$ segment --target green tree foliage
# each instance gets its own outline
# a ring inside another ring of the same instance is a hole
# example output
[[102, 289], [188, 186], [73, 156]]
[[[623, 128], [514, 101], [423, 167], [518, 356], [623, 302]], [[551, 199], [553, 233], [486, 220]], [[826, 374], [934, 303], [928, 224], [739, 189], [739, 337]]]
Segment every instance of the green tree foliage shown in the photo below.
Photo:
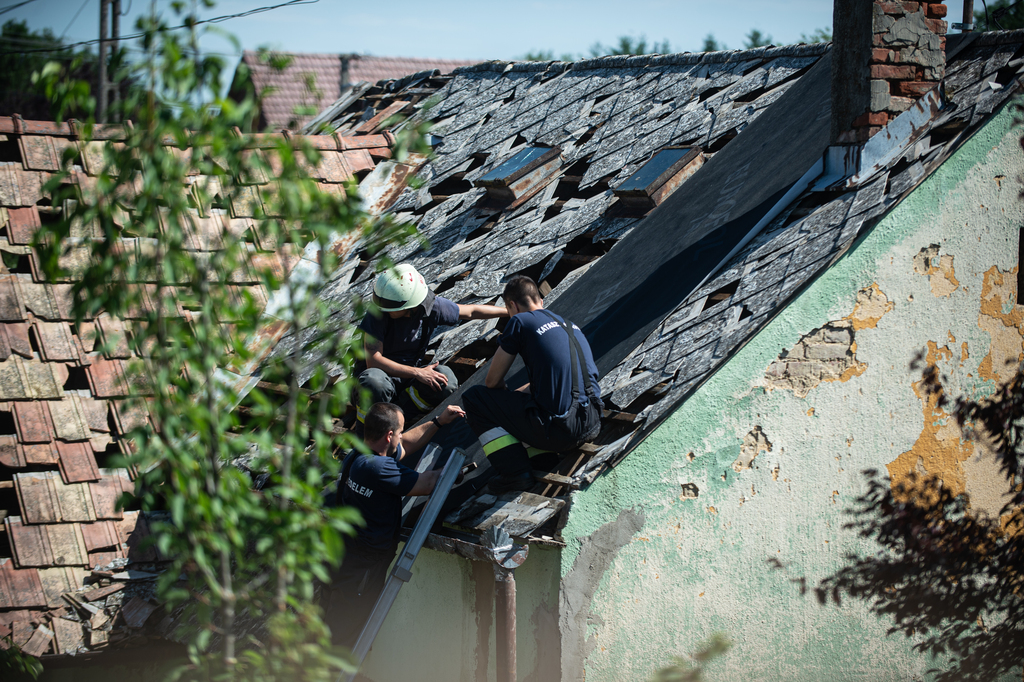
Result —
[[[17, 113], [27, 120], [48, 120], [54, 115], [47, 100], [32, 85], [32, 74], [41, 70], [47, 62], [56, 61], [75, 79], [93, 80], [96, 70], [96, 57], [94, 53], [64, 47], [64, 42], [54, 35], [49, 28], [32, 32], [25, 21], [7, 20], [0, 30], [0, 111], [7, 115]], [[83, 111], [70, 111], [69, 115], [82, 115]]]
[[707, 642], [701, 645], [701, 649], [691, 656], [675, 656], [672, 663], [658, 670], [651, 678], [651, 682], [701, 682], [704, 678], [703, 674], [705, 665], [712, 660], [726, 653], [731, 647], [731, 642], [723, 635], [719, 633], [713, 635]]
[[590, 48], [591, 57], [598, 57], [610, 55], [628, 55], [663, 54], [671, 52], [670, 44], [667, 39], [661, 43], [656, 42], [648, 44], [645, 36], [641, 35], [638, 39], [628, 35], [620, 36], [616, 45], [607, 45], [597, 42]]
[[771, 45], [773, 41], [772, 37], [766, 34], [762, 34], [758, 29], [754, 28], [747, 34], [744, 45], [745, 49], [751, 49]]
[[728, 50], [727, 46], [723, 43], [719, 43], [715, 38], [713, 34], [709, 33], [704, 39], [702, 51], [705, 52], [711, 52], [723, 50]]
[[[1024, 485], [1024, 373], [1019, 373], [1011, 380], [997, 388], [993, 394], [979, 400], [958, 398], [951, 409], [962, 429], [994, 453], [1005, 480], [1004, 505], [996, 519], [971, 509], [964, 495], [956, 495], [935, 476], [915, 476], [895, 486], [877, 471], [867, 471], [868, 491], [857, 499], [848, 527], [877, 543], [878, 551], [847, 556], [848, 565], [822, 581], [815, 592], [822, 603], [847, 596], [867, 601], [874, 613], [892, 620], [892, 631], [914, 638], [916, 651], [948, 659], [948, 669], [931, 671], [939, 681], [992, 680], [1019, 673], [1024, 656]], [[927, 368], [922, 384], [940, 407], [950, 405], [935, 367]]]
[[977, 3], [975, 7], [975, 20], [976, 30], [984, 31], [1001, 30], [1014, 30], [1024, 28], [1024, 3], [1008, 0], [997, 0], [989, 2], [987, 8], [977, 9]]
[[[129, 367], [137, 404], [145, 400], [155, 428], [134, 430], [132, 463], [140, 473], [135, 493], [144, 510], [169, 510], [168, 521], [151, 523], [157, 547], [170, 564], [157, 583], [162, 599], [185, 610], [178, 621], [189, 644], [190, 665], [179, 672], [187, 679], [250, 680], [331, 680], [347, 663], [328, 646], [329, 636], [313, 603], [315, 582], [343, 558], [343, 537], [359, 520], [353, 509], [322, 508], [321, 488], [338, 474], [335, 448], [363, 447], [345, 434], [335, 435], [331, 420], [352, 399], [356, 386], [350, 378], [333, 384], [322, 367], [307, 368], [297, 352], [264, 362], [260, 376], [286, 386], [283, 397], [254, 389], [246, 398], [246, 420], [234, 409], [239, 384], [268, 324], [303, 329], [304, 342], [315, 344], [328, 356], [350, 363], [358, 352], [344, 321], [322, 327], [330, 317], [315, 291], [334, 274], [339, 258], [325, 246], [343, 235], [360, 240], [372, 254], [412, 229], [364, 213], [353, 181], [341, 195], [320, 190], [308, 171], [321, 160], [316, 149], [300, 139], [261, 138], [258, 151], [249, 136], [237, 133], [253, 118], [257, 104], [251, 97], [234, 102], [220, 95], [224, 61], [199, 51], [197, 32], [173, 32], [156, 16], [140, 21], [142, 59], [118, 77], [135, 81], [118, 106], [134, 121], [118, 144], [101, 143], [104, 166], [93, 186], [68, 182], [75, 151], [69, 149], [64, 168], [47, 186], [55, 206], [73, 206], [59, 222], [45, 226], [35, 242], [49, 278], [73, 275], [75, 316], [79, 323], [100, 313], [135, 318], [131, 346], [143, 358]], [[223, 229], [219, 251], [192, 251], [190, 236], [198, 223], [244, 203], [255, 207], [259, 234]], [[91, 107], [91, 100], [53, 64], [38, 79], [57, 106]], [[425, 153], [417, 128], [407, 126], [393, 151], [402, 160], [411, 147]], [[268, 482], [260, 493], [234, 461], [242, 455], [257, 461], [248, 468], [267, 472]], [[259, 281], [272, 302], [264, 313], [250, 289], [237, 283]], [[305, 250], [308, 255], [284, 278], [285, 263]], [[308, 390], [300, 390], [298, 375], [312, 369]], [[190, 24], [196, 17], [187, 14], [174, 22]], [[276, 178], [272, 184], [254, 184], [256, 178]]]
[[832, 32], [830, 27], [825, 27], [823, 28], [817, 28], [809, 34], [801, 33], [800, 41], [798, 42], [809, 44], [828, 42], [832, 41]]
[[[555, 61], [556, 58], [553, 50], [531, 50], [516, 59], [520, 61], [535, 61], [539, 62], [546, 61]], [[575, 61], [576, 57], [571, 53], [564, 53], [556, 59], [564, 62], [570, 62]]]
[[9, 636], [0, 640], [0, 678], [14, 682], [19, 682], [37, 679], [44, 669], [38, 659], [22, 652], [20, 648], [13, 642], [12, 638]]

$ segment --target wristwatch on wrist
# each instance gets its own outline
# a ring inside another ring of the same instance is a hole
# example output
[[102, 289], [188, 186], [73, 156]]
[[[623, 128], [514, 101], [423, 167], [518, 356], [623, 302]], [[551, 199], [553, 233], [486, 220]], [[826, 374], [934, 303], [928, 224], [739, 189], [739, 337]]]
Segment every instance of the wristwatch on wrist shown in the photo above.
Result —
[[440, 430], [442, 427], [442, 425], [440, 421], [438, 416], [434, 416], [431, 420], [436, 427]]

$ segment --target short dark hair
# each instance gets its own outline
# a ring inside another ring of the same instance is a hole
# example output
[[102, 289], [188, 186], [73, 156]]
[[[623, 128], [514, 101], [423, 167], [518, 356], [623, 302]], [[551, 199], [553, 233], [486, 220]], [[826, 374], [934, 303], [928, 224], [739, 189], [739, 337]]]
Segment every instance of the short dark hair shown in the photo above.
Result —
[[535, 281], [530, 277], [523, 275], [516, 275], [506, 285], [503, 292], [502, 297], [506, 302], [515, 302], [521, 307], [526, 307], [532, 303], [542, 303], [543, 300], [539, 289]]
[[392, 403], [378, 402], [371, 406], [364, 420], [364, 440], [368, 442], [378, 440], [384, 437], [391, 431], [396, 431], [399, 426], [399, 415], [404, 413], [400, 407]]

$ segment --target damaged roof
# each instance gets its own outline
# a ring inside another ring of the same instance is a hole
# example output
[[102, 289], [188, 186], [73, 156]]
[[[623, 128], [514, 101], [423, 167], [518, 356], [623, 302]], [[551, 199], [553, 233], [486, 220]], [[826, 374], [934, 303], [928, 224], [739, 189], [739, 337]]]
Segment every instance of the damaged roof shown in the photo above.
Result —
[[[548, 307], [581, 325], [596, 352], [607, 410], [604, 430], [594, 442], [549, 462], [532, 492], [493, 497], [466, 485], [453, 491], [446, 523], [476, 533], [497, 525], [516, 537], [558, 544], [559, 515], [567, 492], [587, 485], [604, 469], [618, 462], [811, 282], [942, 163], [1018, 90], [1024, 66], [1024, 31], [948, 36], [946, 76], [942, 93], [934, 90], [865, 145], [858, 169], [830, 177], [822, 161], [829, 143], [829, 45], [805, 45], [717, 53], [603, 58], [571, 63], [487, 63], [459, 69], [432, 94], [419, 81], [385, 85], [378, 99], [333, 107], [321, 114], [319, 123], [344, 135], [357, 122], [400, 103], [432, 121], [436, 156], [417, 172], [424, 185], [404, 190], [386, 209], [417, 224], [429, 247], [413, 243], [389, 249], [390, 259], [415, 265], [436, 292], [462, 304], [494, 303], [513, 274], [529, 274], [542, 285]], [[699, 146], [706, 162], [650, 212], [628, 211], [614, 191], [660, 149], [689, 145]], [[456, 369], [463, 388], [481, 382], [498, 336], [498, 320], [481, 320], [438, 331], [432, 341], [433, 359]], [[520, 198], [495, 202], [481, 178], [529, 147], [558, 147], [562, 161]], [[368, 295], [374, 277], [365, 253], [355, 253], [320, 294], [336, 311], [330, 323], [340, 328], [350, 321], [349, 294]], [[308, 366], [327, 365], [335, 375], [346, 370], [306, 342], [306, 331], [285, 337], [278, 352], [300, 352]], [[479, 447], [469, 453], [484, 463]]]
[[[137, 321], [102, 315], [76, 326], [71, 310], [73, 276], [60, 281], [46, 281], [31, 242], [39, 226], [58, 220], [70, 206], [54, 205], [42, 187], [59, 168], [62, 151], [72, 147], [77, 153], [70, 181], [78, 188], [79, 200], [89, 201], [100, 167], [102, 142], [82, 142], [76, 124], [27, 121], [17, 116], [0, 118], [0, 446], [0, 640], [11, 634], [15, 643], [35, 656], [71, 654], [133, 641], [154, 609], [154, 579], [159, 560], [153, 548], [140, 548], [149, 531], [146, 514], [116, 508], [122, 493], [134, 491], [133, 470], [111, 467], [114, 457], [132, 451], [125, 434], [150, 421], [146, 406], [128, 401], [129, 393], [145, 386], [130, 386], [126, 368], [133, 356], [128, 340]], [[314, 141], [324, 160], [313, 172], [324, 192], [344, 192], [346, 180], [363, 178], [382, 160], [390, 157], [393, 137], [369, 125], [358, 136], [317, 136]], [[218, 251], [224, 230], [250, 231], [259, 246], [261, 226], [250, 205], [234, 205], [206, 216], [194, 216], [188, 249]], [[302, 259], [282, 257], [269, 246], [254, 257], [270, 263], [284, 263], [281, 276]], [[271, 169], [275, 167], [271, 148], [280, 136], [254, 136], [254, 153], [266, 154]], [[123, 140], [123, 127], [99, 126], [97, 139]], [[70, 237], [95, 238], [102, 236], [92, 226], [74, 225]], [[268, 300], [260, 284], [247, 280], [237, 283], [260, 301]], [[69, 252], [65, 266], [75, 273], [74, 258], [89, 256], [85, 250]], [[191, 175], [188, 185], [217, 179]], [[186, 318], [190, 313], [179, 305], [175, 313]], [[259, 347], [265, 356], [272, 346], [264, 344]]]
[[476, 60], [457, 60], [422, 58], [390, 57], [351, 54], [271, 53], [272, 57], [286, 57], [291, 60], [284, 69], [275, 69], [258, 51], [243, 51], [241, 63], [248, 69], [248, 77], [258, 95], [262, 95], [260, 128], [271, 130], [300, 129], [315, 115], [301, 111], [319, 112], [343, 95], [348, 89], [357, 84], [373, 84], [383, 80], [391, 80], [422, 72], [449, 73], [459, 67], [474, 64]]

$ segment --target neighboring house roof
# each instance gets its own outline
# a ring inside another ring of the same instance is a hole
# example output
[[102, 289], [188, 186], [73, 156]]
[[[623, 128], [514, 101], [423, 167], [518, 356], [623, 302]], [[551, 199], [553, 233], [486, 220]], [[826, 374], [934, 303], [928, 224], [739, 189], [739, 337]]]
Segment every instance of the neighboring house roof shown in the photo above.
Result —
[[[152, 581], [137, 581], [138, 572], [157, 569], [155, 550], [138, 547], [148, 532], [147, 515], [115, 508], [121, 493], [133, 491], [133, 471], [108, 465], [112, 457], [132, 451], [124, 436], [137, 425], [149, 423], [147, 411], [130, 405], [126, 365], [133, 357], [127, 341], [135, 319], [120, 320], [104, 315], [76, 327], [71, 310], [72, 277], [59, 282], [46, 281], [30, 241], [41, 223], [59, 219], [63, 206], [53, 206], [42, 187], [59, 167], [62, 152], [69, 147], [79, 150], [71, 180], [79, 189], [82, 200], [88, 201], [102, 163], [102, 142], [81, 143], [76, 125], [29, 121], [16, 117], [0, 117], [0, 362], [0, 580], [0, 640], [12, 633], [15, 643], [33, 655], [71, 654], [131, 640], [154, 610]], [[345, 193], [344, 181], [363, 176], [390, 155], [391, 135], [377, 134], [371, 125], [364, 134], [338, 138], [318, 136], [313, 140], [325, 159], [314, 172], [323, 191]], [[260, 223], [249, 204], [195, 218], [192, 248], [198, 251], [217, 251], [224, 229], [253, 232], [259, 245]], [[237, 284], [265, 302], [268, 295], [255, 277]], [[97, 128], [96, 138], [118, 140], [124, 133], [119, 126]], [[71, 238], [99, 238], [98, 228], [74, 226]], [[279, 254], [267, 249], [254, 258], [282, 268]], [[267, 147], [281, 138], [271, 135], [253, 137], [253, 147]], [[256, 365], [271, 350], [256, 342]], [[286, 272], [302, 260], [295, 254], [284, 259]], [[113, 345], [111, 350], [100, 354], [97, 338]], [[74, 251], [64, 267], [75, 270]], [[188, 317], [188, 311], [179, 307], [176, 314]]]
[[473, 60], [453, 60], [355, 55], [300, 53], [275, 53], [275, 56], [287, 56], [292, 60], [286, 68], [277, 70], [260, 58], [260, 52], [244, 51], [241, 63], [249, 69], [251, 81], [257, 94], [262, 95], [261, 112], [261, 129], [277, 130], [302, 128], [314, 114], [296, 114], [299, 108], [320, 111], [341, 97], [346, 87], [359, 83], [376, 83], [381, 80], [398, 78], [424, 71], [450, 72], [456, 68], [477, 63]]
[[[931, 173], [1017, 91], [1024, 66], [1024, 31], [948, 36], [944, 106], [933, 92], [865, 145], [859, 169], [825, 178], [814, 167], [828, 146], [830, 72], [826, 44], [719, 53], [605, 58], [573, 63], [488, 63], [456, 70], [451, 80], [434, 94], [438, 102], [426, 115], [435, 122], [436, 158], [418, 173], [425, 186], [406, 190], [389, 208], [397, 216], [414, 220], [431, 247], [414, 244], [389, 249], [390, 259], [413, 264], [438, 292], [460, 303], [494, 302], [511, 276], [523, 272], [555, 282], [545, 304], [581, 325], [595, 349], [609, 418], [596, 442], [563, 456], [531, 493], [480, 497], [470, 485], [451, 494], [461, 506], [448, 514], [446, 522], [481, 532], [497, 524], [516, 536], [558, 543], [554, 517], [565, 502], [557, 493], [584, 486], [623, 457], [805, 287]], [[650, 214], [641, 217], [619, 214], [612, 191], [660, 147], [698, 144], [711, 154], [706, 164]], [[471, 183], [532, 144], [558, 145], [565, 159], [557, 179], [526, 201], [505, 210], [482, 201], [486, 190]], [[432, 342], [435, 360], [461, 367], [480, 367], [494, 349], [495, 319], [439, 330]], [[424, 94], [421, 82], [383, 88], [387, 95], [327, 112], [319, 118], [343, 135], [367, 116]], [[336, 325], [348, 320], [347, 295], [369, 293], [373, 269], [349, 266], [322, 291], [322, 298], [336, 308]], [[798, 382], [798, 371], [827, 377], [833, 368], [828, 358], [778, 364], [777, 372]], [[344, 368], [307, 347], [305, 361], [342, 373]], [[302, 347], [301, 335], [283, 340], [280, 352]], [[785, 190], [802, 177], [812, 184], [787, 196]], [[462, 384], [481, 383], [485, 367]], [[741, 242], [755, 226], [759, 230], [746, 246]]]

